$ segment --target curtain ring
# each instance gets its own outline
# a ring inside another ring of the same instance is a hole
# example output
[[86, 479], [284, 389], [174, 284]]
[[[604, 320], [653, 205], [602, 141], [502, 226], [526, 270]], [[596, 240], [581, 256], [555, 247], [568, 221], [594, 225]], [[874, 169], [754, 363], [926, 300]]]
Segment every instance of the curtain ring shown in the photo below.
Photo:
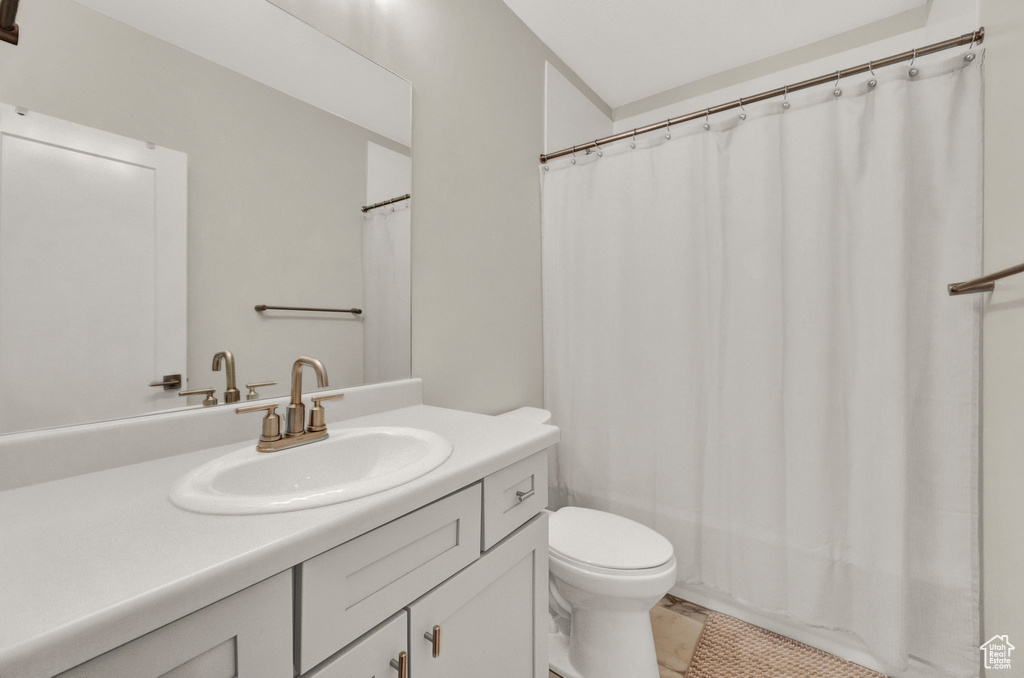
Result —
[[594, 143], [598, 157], [603, 157], [603, 152], [599, 144], [598, 145], [598, 140], [596, 140], [592, 143]]
[[912, 58], [910, 64], [911, 67], [909, 71], [909, 76], [914, 77], [918, 75], [919, 71], [916, 67], [913, 67], [917, 54], [917, 48], [914, 48]]
[[632, 132], [632, 140], [630, 144], [631, 149], [636, 149], [636, 128], [634, 128]]
[[869, 88], [875, 88], [878, 83], [877, 79], [873, 70], [873, 62], [869, 60], [868, 64], [870, 73], [872, 77], [867, 83]]
[[968, 62], [972, 62], [977, 56], [972, 52], [977, 40], [977, 30], [972, 35], [972, 40], [968, 48], [967, 52], [964, 56], [964, 61]]
[[837, 70], [837, 78], [836, 82], [834, 86], [833, 95], [838, 98], [842, 96], [842, 90], [839, 85], [841, 78], [841, 71]]
[[711, 128], [709, 121], [709, 113], [710, 109], [708, 107], [705, 112], [705, 122], [703, 126], [704, 130], [708, 132]]
[[576, 146], [574, 145], [571, 150], [572, 154], [571, 164], [574, 165], [577, 163], [576, 154]]
[[665, 139], [667, 140], [671, 139], [671, 118], [666, 120], [666, 129], [667, 131], [665, 135]]
[[788, 84], [784, 88], [784, 100], [782, 103], [782, 108], [788, 110], [791, 105], [788, 101]]
[[741, 97], [739, 100], [741, 111], [739, 118], [741, 120], [746, 120], [747, 116], [745, 109], [743, 98]]

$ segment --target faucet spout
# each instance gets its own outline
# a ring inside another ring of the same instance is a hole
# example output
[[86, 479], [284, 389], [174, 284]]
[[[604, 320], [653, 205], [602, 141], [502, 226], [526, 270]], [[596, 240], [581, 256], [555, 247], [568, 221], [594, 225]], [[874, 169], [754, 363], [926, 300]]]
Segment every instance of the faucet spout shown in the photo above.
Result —
[[220, 371], [222, 363], [226, 364], [226, 389], [224, 394], [225, 402], [228, 403], [238, 402], [240, 399], [240, 393], [236, 386], [235, 369], [235, 361], [231, 351], [221, 351], [213, 356], [212, 371]]
[[323, 365], [319, 360], [305, 356], [301, 356], [294, 362], [292, 370], [291, 393], [291, 400], [287, 410], [287, 414], [285, 437], [293, 437], [303, 435], [305, 431], [305, 410], [302, 400], [302, 369], [304, 365], [312, 366], [317, 378], [318, 386], [322, 388], [328, 386], [328, 379], [326, 371]]
[[318, 387], [322, 388], [328, 386], [328, 379], [326, 371], [322, 363], [318, 359], [302, 356], [295, 361], [292, 369], [291, 392], [291, 404], [301, 404], [302, 374], [302, 369], [303, 365], [307, 365], [313, 368], [317, 378]]

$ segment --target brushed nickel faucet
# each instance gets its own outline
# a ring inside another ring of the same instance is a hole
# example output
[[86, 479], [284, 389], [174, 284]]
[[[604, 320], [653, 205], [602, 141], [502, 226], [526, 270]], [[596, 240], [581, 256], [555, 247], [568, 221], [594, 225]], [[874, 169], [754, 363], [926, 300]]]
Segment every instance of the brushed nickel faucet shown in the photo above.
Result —
[[224, 393], [224, 403], [234, 403], [240, 401], [240, 393], [236, 386], [235, 375], [235, 361], [231, 351], [222, 351], [215, 354], [213, 358], [212, 371], [220, 371], [222, 362], [226, 363], [226, 389]]
[[304, 427], [305, 407], [302, 401], [302, 369], [306, 364], [314, 369], [319, 387], [328, 387], [328, 380], [326, 371], [321, 362], [314, 358], [302, 356], [295, 361], [292, 368], [291, 398], [288, 407], [285, 431], [281, 434], [280, 417], [276, 412], [277, 403], [247, 406], [236, 408], [236, 413], [245, 413], [265, 410], [266, 414], [262, 422], [262, 430], [256, 449], [261, 452], [272, 452], [317, 441], [328, 437], [321, 401], [343, 398], [344, 394], [311, 397], [314, 405], [310, 413], [309, 428]]
[[302, 356], [293, 363], [291, 381], [291, 397], [286, 422], [285, 437], [293, 437], [305, 434], [305, 407], [302, 401], [302, 369], [305, 364], [312, 367], [316, 375], [318, 386], [323, 388], [328, 386], [328, 378], [323, 364], [318, 359]]

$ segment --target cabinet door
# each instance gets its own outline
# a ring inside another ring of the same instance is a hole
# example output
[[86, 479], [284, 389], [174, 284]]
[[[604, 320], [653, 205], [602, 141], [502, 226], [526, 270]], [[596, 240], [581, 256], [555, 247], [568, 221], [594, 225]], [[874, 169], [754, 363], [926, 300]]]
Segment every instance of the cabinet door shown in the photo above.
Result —
[[349, 646], [307, 674], [302, 678], [408, 678], [400, 673], [401, 662], [406, 662], [407, 644], [407, 613], [402, 611], [354, 642]]
[[[547, 612], [547, 515], [542, 513], [515, 532], [474, 563], [414, 603], [409, 608], [410, 678], [546, 678], [548, 669], [546, 616]], [[432, 637], [435, 626], [440, 627], [439, 653], [434, 657]]]
[[58, 678], [109, 678], [123, 676], [137, 678], [290, 678], [293, 674], [292, 635], [292, 574], [289, 570], [164, 626], [61, 674]]

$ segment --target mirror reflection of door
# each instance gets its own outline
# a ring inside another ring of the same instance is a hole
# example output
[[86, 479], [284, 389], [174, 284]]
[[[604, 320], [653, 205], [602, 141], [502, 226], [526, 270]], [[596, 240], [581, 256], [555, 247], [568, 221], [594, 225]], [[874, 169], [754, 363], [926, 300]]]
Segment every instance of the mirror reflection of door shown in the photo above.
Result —
[[168, 374], [184, 374], [186, 362], [186, 154], [57, 119], [0, 103], [0, 383], [19, 386], [0, 389], [0, 432], [26, 430], [141, 414], [186, 404], [174, 391], [148, 385]]

